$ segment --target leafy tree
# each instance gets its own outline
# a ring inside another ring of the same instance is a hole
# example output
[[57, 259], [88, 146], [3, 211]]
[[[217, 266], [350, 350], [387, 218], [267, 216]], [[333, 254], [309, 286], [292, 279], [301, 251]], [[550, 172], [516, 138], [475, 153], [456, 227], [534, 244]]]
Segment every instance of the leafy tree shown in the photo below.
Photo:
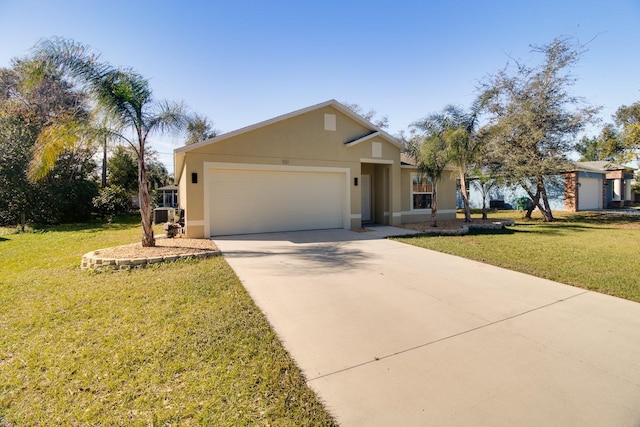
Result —
[[92, 202], [98, 214], [104, 217], [106, 216], [110, 223], [115, 214], [127, 212], [131, 207], [131, 200], [128, 192], [121, 187], [111, 185], [100, 189], [98, 196], [93, 198]]
[[213, 123], [206, 117], [195, 114], [189, 118], [186, 128], [187, 138], [185, 145], [189, 145], [209, 139], [219, 135], [221, 131], [213, 127]]
[[52, 67], [73, 78], [92, 96], [96, 104], [110, 121], [117, 126], [117, 137], [130, 145], [136, 153], [138, 165], [138, 188], [141, 219], [143, 231], [142, 246], [155, 246], [152, 219], [151, 204], [146, 165], [147, 138], [151, 133], [183, 130], [187, 124], [187, 116], [184, 107], [180, 104], [154, 100], [148, 80], [139, 74], [130, 69], [117, 68], [100, 60], [100, 56], [86, 46], [73, 41], [59, 38], [53, 38], [39, 42], [34, 48], [35, 56], [48, 67]]
[[640, 100], [629, 106], [624, 105], [618, 108], [614, 116], [616, 124], [622, 128], [622, 143], [627, 150], [635, 151], [636, 157], [638, 157], [638, 150], [640, 150]]
[[412, 136], [407, 143], [408, 152], [416, 159], [419, 176], [429, 178], [432, 184], [431, 219], [431, 227], [437, 227], [437, 189], [447, 166], [452, 159], [451, 148], [461, 138], [466, 137], [463, 129], [452, 127], [443, 115], [433, 114], [411, 125], [411, 132]]
[[138, 166], [135, 152], [130, 148], [123, 146], [116, 146], [114, 151], [107, 162], [108, 178], [108, 182], [110, 186], [118, 187], [128, 192], [135, 192], [138, 188]]
[[517, 62], [515, 71], [510, 73], [508, 67], [488, 79], [482, 86], [487, 111], [492, 115], [485, 131], [490, 138], [490, 148], [488, 152], [502, 166], [501, 173], [509, 182], [520, 185], [527, 193], [533, 202], [532, 207], [527, 213], [528, 217], [536, 206], [542, 213], [546, 221], [554, 221], [545, 186], [550, 177], [561, 173], [568, 166], [568, 154], [575, 149], [574, 137], [589, 123], [593, 121], [598, 109], [586, 104], [583, 99], [570, 94], [568, 90], [576, 81], [569, 71], [578, 61], [583, 52], [581, 47], [573, 47], [566, 38], [556, 38], [550, 44], [540, 47], [534, 47], [533, 51], [544, 56], [542, 63], [533, 67]]
[[581, 156], [580, 161], [598, 161], [602, 160], [624, 164], [632, 160], [632, 154], [624, 144], [623, 140], [616, 129], [612, 124], [606, 124], [602, 129], [600, 134], [596, 137], [590, 137], [584, 136], [576, 146], [576, 150]]
[[[10, 69], [0, 69], [0, 222], [8, 224], [20, 223], [23, 228], [26, 222], [50, 223], [86, 219], [92, 210], [90, 200], [95, 193], [95, 186], [91, 179], [95, 165], [91, 159], [93, 152], [71, 141], [53, 155], [47, 148], [39, 143], [55, 127], [62, 130], [64, 122], [68, 128], [85, 121], [88, 116], [85, 94], [73, 90], [72, 86], [52, 69], [43, 69], [38, 84], [30, 84], [29, 75], [39, 64], [29, 59], [15, 59]], [[48, 179], [36, 180], [29, 179], [26, 171], [35, 171], [34, 160], [39, 155], [48, 158], [49, 164], [46, 168], [50, 175]]]
[[580, 142], [576, 144], [576, 150], [580, 156], [580, 161], [595, 161], [602, 160], [602, 149], [599, 137], [593, 137], [583, 136], [580, 141]]
[[458, 172], [465, 214], [465, 222], [471, 222], [471, 215], [468, 197], [467, 186], [467, 175], [470, 169], [476, 161], [482, 147], [483, 141], [477, 131], [480, 108], [481, 102], [477, 101], [468, 113], [459, 107], [451, 105], [444, 108], [442, 112], [428, 117], [419, 122], [421, 129], [443, 133], [445, 129], [454, 129], [458, 131], [450, 134], [451, 138], [448, 139], [449, 146], [448, 148], [451, 162], [455, 165]]
[[[108, 160], [109, 181], [109, 185], [121, 188], [131, 194], [136, 192], [138, 187], [138, 166], [136, 158], [136, 154], [130, 147], [124, 146], [116, 146], [114, 152]], [[147, 159], [146, 164], [148, 181], [150, 190], [167, 185], [170, 181], [169, 175], [165, 166], [157, 160], [155, 151], [147, 148]]]
[[503, 183], [503, 179], [488, 168], [475, 168], [473, 174], [473, 178], [470, 182], [480, 193], [482, 200], [482, 219], [486, 220], [488, 216], [487, 213], [487, 202], [492, 190]]
[[35, 199], [32, 185], [27, 178], [26, 173], [30, 157], [31, 148], [37, 136], [37, 128], [27, 117], [14, 113], [4, 104], [0, 110], [0, 224], [21, 224], [23, 231], [32, 204]]
[[366, 112], [364, 110], [360, 105], [356, 103], [352, 103], [344, 102], [343, 105], [350, 110], [359, 115], [379, 128], [384, 129], [388, 128], [389, 125], [387, 116], [376, 117], [378, 113], [373, 109]]
[[169, 184], [171, 180], [169, 176], [168, 172], [165, 166], [160, 162], [154, 159], [147, 163], [147, 171], [149, 183], [152, 189], [156, 189]]

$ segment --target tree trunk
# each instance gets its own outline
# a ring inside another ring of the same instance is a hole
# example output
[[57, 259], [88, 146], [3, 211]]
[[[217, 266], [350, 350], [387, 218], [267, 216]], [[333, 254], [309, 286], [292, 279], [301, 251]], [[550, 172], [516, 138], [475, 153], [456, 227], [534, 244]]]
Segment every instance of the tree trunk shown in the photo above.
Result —
[[483, 185], [476, 187], [480, 192], [481, 193], [482, 201], [482, 219], [485, 220], [487, 219], [487, 211], [486, 202], [488, 194], [488, 190], [484, 184]]
[[432, 180], [433, 184], [431, 206], [431, 227], [436, 227], [438, 226], [437, 221], [437, 180]]
[[545, 221], [549, 222], [553, 222], [554, 218], [548, 201], [548, 198], [544, 184], [543, 176], [539, 176], [537, 179], [537, 184], [539, 188], [538, 191], [542, 199], [544, 209], [541, 208]]
[[26, 212], [22, 211], [20, 213], [20, 222], [21, 232], [23, 232], [25, 231], [25, 227], [26, 221], [25, 213]]
[[107, 185], [107, 142], [106, 137], [103, 143], [103, 149], [102, 170], [102, 188], [105, 188]]
[[538, 186], [536, 186], [536, 191], [535, 195], [531, 193], [529, 188], [525, 182], [520, 181], [519, 184], [525, 191], [531, 199], [531, 203], [527, 209], [525, 216], [526, 219], [531, 219], [532, 213], [539, 204], [540, 195]]
[[143, 144], [140, 148], [140, 152], [138, 157], [139, 199], [141, 219], [143, 231], [142, 240], [142, 247], [155, 247], [155, 241], [153, 228], [151, 207], [149, 189], [145, 167], [144, 156], [144, 148]]
[[466, 185], [466, 180], [464, 171], [460, 171], [460, 182], [461, 194], [463, 202], [465, 215], [465, 222], [470, 224], [471, 220], [471, 215], [468, 197]]

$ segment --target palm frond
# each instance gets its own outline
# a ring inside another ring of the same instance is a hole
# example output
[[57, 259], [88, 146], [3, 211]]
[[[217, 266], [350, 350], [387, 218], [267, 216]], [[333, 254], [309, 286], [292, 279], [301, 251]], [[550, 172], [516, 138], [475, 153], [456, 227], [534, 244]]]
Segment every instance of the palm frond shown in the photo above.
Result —
[[41, 67], [52, 67], [75, 80], [75, 83], [82, 87], [91, 86], [111, 70], [111, 66], [107, 63], [100, 60], [100, 54], [96, 53], [90, 46], [79, 43], [72, 40], [59, 37], [40, 40], [32, 49], [33, 56], [41, 65]]
[[73, 150], [81, 137], [85, 124], [78, 121], [73, 118], [65, 117], [44, 128], [39, 134], [33, 149], [33, 153], [32, 158], [29, 164], [27, 174], [29, 179], [34, 182], [39, 181], [45, 178], [53, 168], [60, 155], [66, 150]]
[[174, 132], [179, 132], [185, 129], [189, 123], [189, 115], [187, 114], [187, 110], [184, 104], [180, 103], [165, 101], [156, 102], [155, 109], [155, 114], [146, 120], [146, 134], [156, 131], [171, 133]]

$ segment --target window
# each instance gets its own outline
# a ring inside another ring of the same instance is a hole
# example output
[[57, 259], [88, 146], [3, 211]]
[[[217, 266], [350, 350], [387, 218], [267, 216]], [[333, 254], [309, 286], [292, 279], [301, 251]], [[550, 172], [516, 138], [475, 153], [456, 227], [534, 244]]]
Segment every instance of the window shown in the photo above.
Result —
[[417, 175], [413, 175], [412, 180], [412, 210], [421, 209], [431, 209], [431, 204], [433, 188], [431, 181], [426, 177], [421, 177]]

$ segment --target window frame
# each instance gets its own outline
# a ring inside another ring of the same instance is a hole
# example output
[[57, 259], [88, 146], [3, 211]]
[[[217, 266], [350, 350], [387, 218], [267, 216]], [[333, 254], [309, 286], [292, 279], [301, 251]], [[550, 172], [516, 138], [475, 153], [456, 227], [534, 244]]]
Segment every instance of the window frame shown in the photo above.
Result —
[[[419, 173], [412, 173], [410, 182], [411, 188], [410, 187], [411, 195], [411, 211], [430, 211], [432, 208], [433, 185], [431, 179], [425, 176], [420, 177]], [[427, 207], [422, 208], [420, 207], [415, 207], [416, 195], [423, 195], [428, 196], [428, 202]], [[415, 191], [415, 185], [420, 178], [422, 178], [423, 185], [428, 189], [432, 191]]]

